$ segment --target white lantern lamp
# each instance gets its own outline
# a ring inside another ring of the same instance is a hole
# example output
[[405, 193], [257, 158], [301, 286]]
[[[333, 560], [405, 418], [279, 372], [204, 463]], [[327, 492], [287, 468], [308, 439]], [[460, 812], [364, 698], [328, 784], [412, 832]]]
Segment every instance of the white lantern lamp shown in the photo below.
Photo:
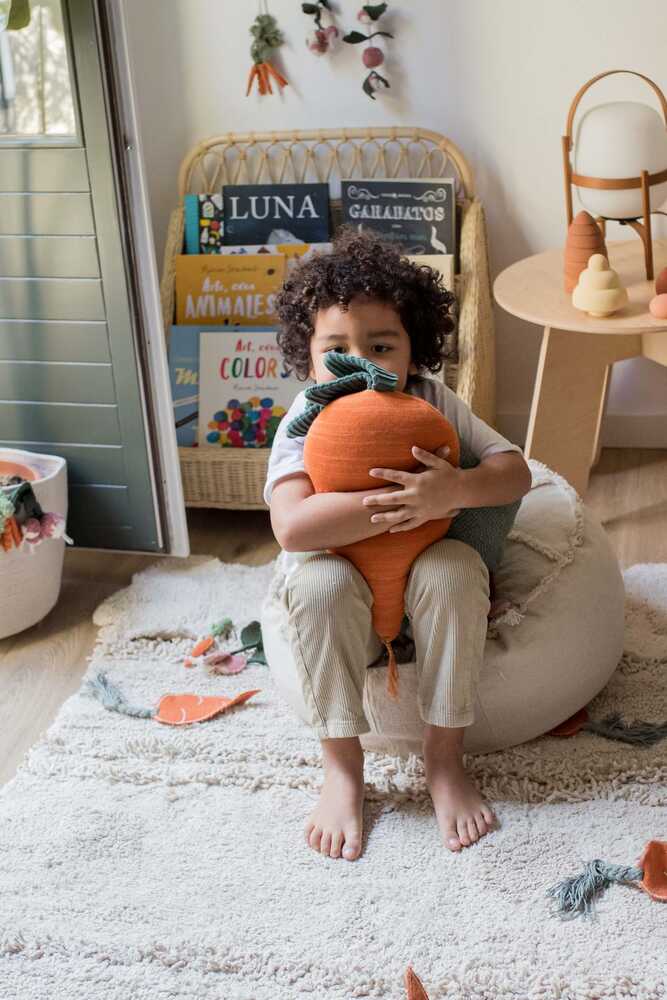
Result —
[[[589, 80], [577, 93], [570, 107], [565, 134], [562, 138], [567, 220], [569, 225], [573, 220], [572, 185], [577, 188], [581, 203], [597, 220], [604, 235], [606, 220], [613, 220], [632, 227], [643, 241], [647, 279], [653, 279], [653, 254], [651, 228], [651, 203], [660, 206], [667, 196], [667, 99], [657, 84], [642, 74], [626, 70], [610, 70], [602, 73]], [[628, 73], [640, 77], [652, 88], [660, 101], [662, 117], [650, 106], [636, 102], [624, 101], [611, 102], [591, 108], [581, 118], [574, 142], [572, 136], [575, 113], [582, 97], [592, 85], [603, 78], [618, 73]], [[574, 147], [574, 168], [569, 157]]]

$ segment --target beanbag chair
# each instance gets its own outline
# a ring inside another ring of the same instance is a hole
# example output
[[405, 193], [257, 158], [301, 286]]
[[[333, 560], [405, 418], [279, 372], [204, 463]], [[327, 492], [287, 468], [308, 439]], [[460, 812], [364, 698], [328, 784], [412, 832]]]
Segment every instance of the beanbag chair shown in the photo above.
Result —
[[[582, 708], [606, 685], [622, 656], [625, 594], [619, 565], [603, 528], [566, 481], [534, 459], [529, 461], [533, 479], [531, 490], [523, 499], [496, 572], [497, 594], [511, 601], [511, 609], [490, 625], [475, 700], [475, 722], [464, 731], [464, 751], [475, 753], [495, 751], [526, 742], [554, 728]], [[387, 666], [368, 668], [364, 692], [364, 710], [372, 731], [359, 737], [363, 748], [393, 754], [421, 753], [423, 728], [417, 705], [418, 674], [416, 663], [400, 664], [401, 699], [397, 704], [386, 695]], [[283, 581], [278, 570], [261, 611], [265, 653], [275, 682], [284, 699], [305, 723], [309, 720], [288, 638]]]

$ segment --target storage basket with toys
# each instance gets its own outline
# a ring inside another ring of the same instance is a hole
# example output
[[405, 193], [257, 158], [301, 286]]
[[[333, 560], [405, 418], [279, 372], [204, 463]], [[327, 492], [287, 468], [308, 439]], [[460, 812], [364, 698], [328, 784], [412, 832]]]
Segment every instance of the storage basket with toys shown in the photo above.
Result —
[[[171, 214], [166, 244], [161, 289], [165, 335], [169, 339], [175, 319], [175, 290], [177, 261], [183, 256], [186, 224], [185, 196], [213, 191], [230, 184], [294, 184], [312, 182], [329, 183], [333, 228], [341, 222], [340, 181], [353, 179], [454, 178], [456, 194], [457, 264], [453, 289], [457, 302], [457, 327], [447, 347], [447, 360], [441, 377], [486, 423], [495, 423], [495, 345], [485, 219], [481, 203], [475, 196], [471, 170], [461, 151], [450, 140], [436, 132], [416, 128], [398, 127], [224, 134], [201, 141], [183, 160], [178, 177], [178, 205]], [[186, 505], [192, 506], [240, 509], [265, 509], [262, 496], [268, 460], [270, 435], [266, 435], [264, 447], [178, 447]], [[189, 401], [196, 406], [197, 392], [190, 393]]]

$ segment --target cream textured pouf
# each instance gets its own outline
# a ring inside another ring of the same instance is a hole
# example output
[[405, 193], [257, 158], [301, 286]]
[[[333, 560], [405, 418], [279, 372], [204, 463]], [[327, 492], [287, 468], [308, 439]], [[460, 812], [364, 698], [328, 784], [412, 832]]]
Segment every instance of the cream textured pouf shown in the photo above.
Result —
[[[497, 595], [511, 600], [515, 607], [491, 625], [487, 638], [485, 657], [477, 688], [475, 723], [465, 730], [464, 750], [475, 753], [494, 751], [522, 743], [548, 731], [579, 710], [604, 687], [617, 666], [623, 650], [624, 622], [624, 586], [619, 566], [604, 530], [566, 481], [537, 461], [529, 460], [534, 482], [521, 506], [496, 575]], [[373, 731], [360, 737], [365, 749], [397, 754], [420, 753], [423, 724], [417, 709], [417, 665], [399, 664], [400, 698], [397, 704], [386, 695], [387, 667], [368, 668], [364, 694], [364, 711]], [[276, 575], [262, 610], [263, 643], [274, 680], [289, 705], [306, 722], [308, 718], [285, 628], [286, 610], [280, 598], [281, 578]]]
[[[57, 602], [60, 591], [65, 544], [64, 537], [43, 539], [33, 550], [25, 541], [19, 549], [13, 548], [6, 552], [0, 550], [0, 639], [20, 632], [43, 619]], [[35, 495], [44, 512], [54, 512], [66, 517], [68, 504], [66, 463], [63, 458], [13, 449], [0, 449], [0, 460], [26, 464], [38, 476], [31, 484]]]

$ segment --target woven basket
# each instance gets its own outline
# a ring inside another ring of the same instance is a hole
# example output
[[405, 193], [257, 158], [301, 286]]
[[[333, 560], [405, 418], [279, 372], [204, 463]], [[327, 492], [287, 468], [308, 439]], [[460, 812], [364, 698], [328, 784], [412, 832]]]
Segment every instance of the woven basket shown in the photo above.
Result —
[[[449, 355], [442, 378], [486, 423], [495, 424], [495, 344], [485, 222], [482, 205], [474, 194], [472, 174], [464, 155], [450, 140], [436, 132], [406, 127], [226, 134], [210, 138], [193, 147], [181, 164], [178, 182], [178, 205], [171, 215], [166, 244], [161, 289], [165, 333], [168, 338], [174, 315], [175, 260], [183, 251], [184, 225], [184, 194], [213, 191], [227, 183], [282, 183], [316, 181], [331, 183], [333, 225], [340, 219], [340, 202], [335, 196], [341, 179], [411, 177], [456, 177], [460, 220], [459, 265], [455, 288], [458, 304], [458, 323], [455, 343], [448, 345]], [[188, 506], [246, 509], [265, 509], [262, 497], [270, 449], [227, 449], [179, 448], [179, 452], [185, 499]]]

